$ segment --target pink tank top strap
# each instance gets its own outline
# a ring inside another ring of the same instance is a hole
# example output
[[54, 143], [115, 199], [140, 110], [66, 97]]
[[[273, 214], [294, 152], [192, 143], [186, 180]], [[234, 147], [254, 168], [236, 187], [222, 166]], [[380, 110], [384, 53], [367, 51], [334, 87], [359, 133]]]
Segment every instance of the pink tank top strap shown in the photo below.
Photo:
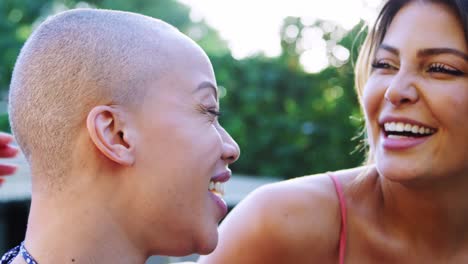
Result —
[[341, 214], [341, 227], [339, 245], [339, 264], [344, 264], [344, 260], [346, 247], [347, 234], [346, 203], [341, 183], [337, 177], [330, 173], [328, 173], [329, 177], [332, 179], [338, 197]]

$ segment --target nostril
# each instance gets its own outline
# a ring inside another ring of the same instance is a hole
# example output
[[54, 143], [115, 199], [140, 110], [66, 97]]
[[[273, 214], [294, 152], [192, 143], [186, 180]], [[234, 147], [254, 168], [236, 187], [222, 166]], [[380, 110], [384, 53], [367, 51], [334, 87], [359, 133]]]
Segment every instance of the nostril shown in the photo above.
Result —
[[403, 105], [405, 105], [413, 103], [417, 101], [417, 96], [413, 97], [400, 94], [390, 94], [384, 96], [384, 99], [390, 103], [396, 106]]
[[238, 160], [240, 153], [240, 151], [237, 145], [225, 144], [224, 146], [225, 148], [223, 156], [223, 158], [226, 162], [230, 164], [233, 163]]
[[232, 163], [236, 161], [236, 160], [235, 156], [231, 156], [226, 159], [229, 163]]
[[402, 98], [400, 101], [401, 104], [410, 103], [411, 100], [407, 98]]

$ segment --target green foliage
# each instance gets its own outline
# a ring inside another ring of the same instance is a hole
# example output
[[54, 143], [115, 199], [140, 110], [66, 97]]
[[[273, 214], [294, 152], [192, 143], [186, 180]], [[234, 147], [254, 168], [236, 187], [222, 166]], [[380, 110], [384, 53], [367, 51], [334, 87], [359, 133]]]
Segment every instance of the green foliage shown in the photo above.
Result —
[[[203, 21], [194, 23], [189, 20], [190, 9], [174, 0], [91, 0], [85, 3], [74, 0], [2, 0], [0, 4], [0, 89], [7, 89], [14, 63], [21, 46], [34, 27], [34, 23], [48, 15], [69, 8], [88, 6], [137, 12], [164, 20], [172, 24], [190, 36], [206, 50], [212, 60], [220, 90], [225, 91], [225, 95], [221, 100], [223, 116], [220, 121], [241, 146], [241, 157], [233, 167], [233, 171], [246, 174], [291, 177], [354, 166], [363, 161], [363, 153], [351, 154], [359, 142], [351, 140], [358, 132], [362, 126], [358, 103], [354, 91], [354, 77], [352, 63], [357, 55], [354, 49], [349, 60], [342, 61], [334, 55], [333, 50], [338, 46], [351, 50], [361, 25], [349, 32], [328, 21], [318, 21], [312, 25], [303, 25], [298, 18], [290, 17], [285, 20], [281, 31], [283, 54], [277, 58], [267, 58], [260, 55], [241, 60], [235, 60], [230, 54], [228, 47], [215, 30], [207, 26]], [[320, 29], [327, 44], [328, 55], [331, 66], [317, 74], [310, 74], [303, 71], [300, 61], [300, 57], [303, 47], [299, 46], [304, 36], [303, 31], [309, 28]], [[295, 26], [298, 32], [297, 36], [289, 36], [285, 30], [291, 25]], [[9, 129], [6, 115], [0, 117], [0, 129]], [[358, 39], [357, 47], [362, 39]]]
[[5, 114], [0, 114], [0, 131], [5, 132], [11, 132], [11, 129], [9, 123], [8, 114], [4, 113]]
[[285, 33], [287, 27], [292, 24], [301, 32], [306, 28], [298, 18], [290, 17], [285, 20], [281, 33], [283, 53], [279, 58], [266, 58], [258, 56], [238, 61], [229, 56], [211, 57], [216, 72], [218, 84], [226, 88], [228, 94], [221, 100], [223, 112], [221, 122], [238, 142], [242, 151], [240, 160], [232, 166], [234, 171], [258, 175], [282, 176], [287, 178], [355, 166], [363, 162], [364, 158], [363, 152], [355, 151], [360, 142], [357, 136], [362, 126], [360, 111], [354, 88], [353, 62], [356, 58], [356, 52], [351, 52], [351, 59], [346, 62], [337, 60], [332, 53], [334, 46], [339, 45], [351, 50], [358, 48], [363, 38], [355, 39], [363, 25], [357, 25], [352, 31], [346, 32], [338, 26], [326, 21], [319, 21], [308, 27], [319, 27], [325, 33], [323, 37], [329, 44], [329, 61], [337, 67], [331, 66], [317, 74], [308, 74], [303, 71], [300, 64], [300, 48], [298, 48], [302, 35], [298, 33], [295, 39], [290, 39]]
[[31, 32], [33, 23], [40, 15], [44, 8], [48, 6], [50, 1], [44, 0], [2, 0], [0, 3], [0, 71], [0, 90], [7, 90], [9, 85], [14, 64], [15, 61], [21, 47]]
[[356, 142], [351, 140], [360, 126], [360, 122], [351, 122], [350, 117], [358, 107], [353, 88], [353, 77], [352, 68], [349, 63], [340, 68], [329, 68], [322, 72], [314, 75], [295, 70], [282, 63], [281, 59], [269, 59], [258, 57], [237, 61], [227, 56], [212, 58], [217, 75], [218, 84], [227, 88], [227, 95], [221, 100], [223, 116], [220, 121], [241, 146], [242, 154], [240, 159], [234, 166], [232, 170], [257, 175], [266, 175], [290, 177], [353, 166], [362, 162], [362, 155], [350, 155], [356, 147]]

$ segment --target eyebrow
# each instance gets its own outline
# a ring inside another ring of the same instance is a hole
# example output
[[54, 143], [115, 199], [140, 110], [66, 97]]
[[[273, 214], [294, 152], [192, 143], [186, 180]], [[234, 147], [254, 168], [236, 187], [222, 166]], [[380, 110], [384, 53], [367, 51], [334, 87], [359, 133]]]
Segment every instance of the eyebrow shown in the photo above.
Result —
[[400, 53], [398, 49], [391, 46], [385, 44], [381, 44], [379, 47], [379, 49], [383, 49], [389, 51], [389, 52], [394, 54], [398, 56]]
[[200, 83], [195, 90], [194, 93], [206, 88], [210, 88], [214, 91], [215, 95], [215, 98], [218, 99], [218, 90], [214, 84], [208, 81], [204, 81]]
[[425, 49], [418, 51], [418, 57], [432, 56], [436, 55], [445, 54], [451, 54], [459, 57], [465, 60], [466, 61], [468, 61], [468, 55], [465, 53], [456, 49], [448, 48], [432, 48], [428, 49]]
[[[466, 61], [468, 61], [468, 55], [465, 53], [459, 50], [450, 48], [426, 48], [428, 49], [423, 49], [418, 51], [417, 56], [420, 57], [425, 57], [438, 55], [445, 54], [449, 54], [454, 55], [461, 58]], [[398, 56], [400, 53], [398, 49], [394, 47], [385, 44], [381, 44], [378, 49], [383, 49], [388, 51]]]

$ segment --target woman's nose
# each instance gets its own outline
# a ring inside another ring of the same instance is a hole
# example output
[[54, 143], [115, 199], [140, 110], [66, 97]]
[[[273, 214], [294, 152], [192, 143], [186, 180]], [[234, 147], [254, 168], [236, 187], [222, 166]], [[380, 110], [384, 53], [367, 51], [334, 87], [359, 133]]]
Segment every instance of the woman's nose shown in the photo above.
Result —
[[226, 161], [229, 164], [231, 164], [238, 160], [238, 159], [240, 155], [240, 149], [237, 143], [236, 142], [224, 128], [221, 128], [222, 137], [223, 141], [223, 148], [222, 159]]
[[385, 93], [385, 100], [389, 102], [395, 106], [399, 106], [407, 104], [411, 104], [416, 102], [419, 100], [418, 85], [415, 78], [410, 75], [411, 74], [405, 73], [398, 73], [393, 79], [390, 84]]

